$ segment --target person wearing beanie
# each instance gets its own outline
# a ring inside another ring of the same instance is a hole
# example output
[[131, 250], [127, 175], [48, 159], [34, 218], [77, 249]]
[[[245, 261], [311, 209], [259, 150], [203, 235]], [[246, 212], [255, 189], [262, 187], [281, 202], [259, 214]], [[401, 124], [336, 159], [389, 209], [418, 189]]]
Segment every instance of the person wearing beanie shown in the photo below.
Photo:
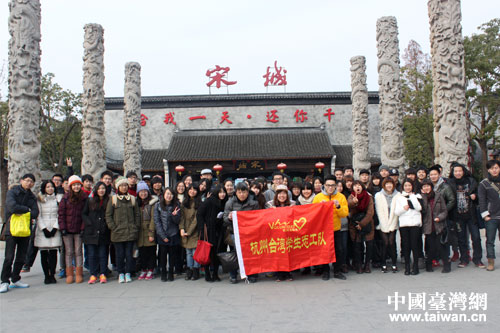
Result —
[[361, 169], [359, 173], [359, 179], [363, 184], [365, 186], [365, 190], [367, 188], [370, 182], [370, 171], [367, 169]]
[[140, 265], [141, 271], [137, 280], [152, 280], [156, 261], [156, 243], [154, 238], [155, 234], [154, 214], [153, 207], [159, 199], [155, 196], [153, 197], [150, 192], [146, 182], [142, 181], [137, 184], [137, 191], [138, 195], [137, 200], [139, 208], [141, 212], [141, 225], [138, 236], [137, 245], [139, 251]]
[[[58, 220], [60, 229], [63, 239], [65, 250], [66, 274], [66, 283], [70, 284], [74, 282], [79, 283], [83, 282], [83, 261], [82, 240], [81, 235], [83, 234], [84, 224], [82, 221], [82, 212], [88, 195], [84, 193], [82, 189], [83, 185], [82, 181], [79, 176], [73, 175], [68, 180], [69, 192], [64, 195], [59, 205], [58, 214]], [[76, 276], [74, 279], [73, 270], [73, 261], [76, 266]]]
[[33, 174], [26, 174], [22, 176], [19, 184], [7, 191], [5, 204], [6, 216], [6, 220], [2, 227], [2, 234], [5, 235], [5, 253], [3, 267], [1, 274], [1, 278], [0, 293], [5, 293], [11, 288], [27, 288], [29, 285], [21, 281], [20, 273], [23, 266], [30, 238], [29, 235], [25, 237], [12, 236], [10, 229], [10, 219], [13, 214], [18, 214], [20, 215], [29, 213], [30, 227], [31, 231], [31, 223], [39, 216], [39, 210], [37, 204], [37, 200], [31, 189], [35, 183], [35, 178]]
[[117, 269], [119, 273], [118, 283], [128, 283], [132, 281], [131, 274], [135, 268], [135, 262], [133, 258], [133, 250], [134, 244], [138, 237], [139, 229], [141, 225], [141, 214], [136, 199], [129, 191], [129, 183], [127, 178], [123, 177], [118, 177], [115, 182], [116, 193], [108, 202], [106, 213], [106, 223], [111, 232], [111, 241], [115, 248]]
[[159, 198], [161, 198], [163, 194], [163, 181], [161, 177], [157, 176], [155, 176], [154, 178], [153, 176], [151, 183], [152, 185], [151, 194], [156, 196]]

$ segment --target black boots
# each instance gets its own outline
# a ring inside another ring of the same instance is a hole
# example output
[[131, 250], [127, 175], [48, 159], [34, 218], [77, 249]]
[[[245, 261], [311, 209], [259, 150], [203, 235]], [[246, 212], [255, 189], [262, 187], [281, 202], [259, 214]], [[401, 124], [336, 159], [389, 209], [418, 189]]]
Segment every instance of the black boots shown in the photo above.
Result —
[[410, 263], [409, 261], [405, 261], [405, 270], [404, 275], [408, 275], [406, 276], [410, 275]]
[[199, 268], [195, 268], [192, 270], [193, 272], [192, 280], [194, 281], [199, 279]]
[[206, 265], [205, 267], [204, 265], [205, 277], [205, 281], [208, 282], [214, 282], [214, 278], [213, 278], [210, 270], [210, 266]]
[[426, 260], [426, 272], [433, 272], [432, 260]]
[[448, 259], [444, 261], [444, 265], [443, 268], [442, 273], [449, 273], [451, 270], [451, 263]]
[[187, 268], [186, 273], [185, 281], [186, 280], [191, 280], [191, 279], [193, 275], [193, 270], [189, 268]]

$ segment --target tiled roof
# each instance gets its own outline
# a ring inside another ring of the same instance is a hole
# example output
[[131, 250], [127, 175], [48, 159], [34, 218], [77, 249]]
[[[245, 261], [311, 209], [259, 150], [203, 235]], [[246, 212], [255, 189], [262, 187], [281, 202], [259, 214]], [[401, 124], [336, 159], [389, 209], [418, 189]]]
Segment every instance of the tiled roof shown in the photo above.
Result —
[[212, 132], [186, 131], [175, 133], [171, 141], [170, 146], [165, 156], [168, 161], [198, 161], [252, 159], [291, 159], [314, 158], [331, 158], [334, 152], [326, 132], [318, 129], [302, 130], [288, 128], [270, 131], [266, 130], [224, 131]]

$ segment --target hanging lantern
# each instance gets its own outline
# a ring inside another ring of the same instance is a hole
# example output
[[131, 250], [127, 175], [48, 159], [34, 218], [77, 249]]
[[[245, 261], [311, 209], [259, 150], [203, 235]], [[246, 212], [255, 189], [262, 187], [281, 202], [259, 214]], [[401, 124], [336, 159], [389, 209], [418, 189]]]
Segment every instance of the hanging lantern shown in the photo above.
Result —
[[322, 162], [318, 162], [315, 164], [315, 168], [317, 168], [319, 172], [320, 173], [321, 173], [325, 166], [326, 165]]
[[220, 173], [223, 169], [223, 166], [219, 164], [217, 164], [213, 166], [212, 168], [216, 173], [218, 179]]
[[281, 163], [277, 165], [278, 170], [280, 170], [283, 174], [285, 170], [286, 170], [287, 166], [285, 163]]
[[183, 174], [181, 173], [185, 171], [185, 168], [181, 165], [179, 165], [175, 167], [175, 170], [178, 174], [180, 176]]

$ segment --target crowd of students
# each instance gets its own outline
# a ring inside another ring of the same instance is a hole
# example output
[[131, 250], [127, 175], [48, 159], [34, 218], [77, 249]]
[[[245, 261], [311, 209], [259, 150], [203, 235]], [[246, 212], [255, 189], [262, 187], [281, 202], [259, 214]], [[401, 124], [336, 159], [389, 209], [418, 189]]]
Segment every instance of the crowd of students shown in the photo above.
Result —
[[[211, 170], [203, 169], [198, 183], [189, 174], [172, 187], [164, 188], [162, 176], [144, 176], [140, 182], [135, 172], [128, 172], [125, 178], [106, 170], [95, 184], [91, 175], [63, 177], [58, 173], [49, 180], [43, 181], [38, 196], [31, 191], [36, 180], [32, 174], [27, 174], [7, 192], [5, 222], [2, 229], [2, 236], [6, 242], [0, 289], [2, 293], [12, 288], [30, 287], [21, 280], [20, 272], [29, 272], [38, 251], [46, 284], [57, 283], [56, 277], [65, 278], [67, 284], [84, 282], [84, 266], [89, 272], [88, 284], [105, 283], [113, 273], [109, 268], [109, 258], [120, 283], [130, 283], [135, 276], [138, 280], [152, 280], [157, 274], [162, 281], [172, 281], [182, 275], [187, 280], [197, 280], [203, 275], [207, 282], [221, 281], [218, 254], [234, 247], [232, 212], [311, 204], [327, 201], [334, 202], [333, 226], [336, 260], [332, 265], [334, 278], [345, 280], [348, 272], [371, 273], [372, 269], [379, 268], [385, 273], [399, 271], [397, 259], [398, 253], [396, 238], [399, 232], [400, 253], [405, 275], [417, 275], [423, 267], [429, 273], [441, 265], [443, 273], [451, 272], [451, 262], [459, 261], [457, 267], [464, 268], [472, 262], [476, 267], [494, 270], [496, 232], [500, 225], [500, 161], [492, 160], [487, 163], [488, 177], [478, 184], [463, 164], [452, 163], [450, 175], [445, 178], [439, 165], [407, 169], [402, 178], [398, 170], [382, 165], [376, 173], [361, 169], [355, 180], [353, 168], [335, 169], [334, 174], [326, 177], [291, 178], [280, 172], [275, 172], [270, 183], [264, 178], [217, 181], [213, 179]], [[265, 274], [277, 281], [293, 280], [295, 275], [317, 274], [327, 281], [330, 277], [330, 264], [305, 268], [298, 272], [274, 272]], [[33, 226], [31, 236], [25, 237], [11, 236], [9, 225], [11, 215], [29, 213]], [[198, 239], [205, 239], [212, 244], [209, 265], [202, 266], [193, 259]], [[480, 228], [486, 228], [487, 267], [483, 263]], [[238, 283], [238, 271], [229, 271], [229, 282]], [[255, 283], [259, 277], [258, 273], [248, 277], [248, 282]], [[58, 252], [60, 256], [60, 272], [56, 273]]]

